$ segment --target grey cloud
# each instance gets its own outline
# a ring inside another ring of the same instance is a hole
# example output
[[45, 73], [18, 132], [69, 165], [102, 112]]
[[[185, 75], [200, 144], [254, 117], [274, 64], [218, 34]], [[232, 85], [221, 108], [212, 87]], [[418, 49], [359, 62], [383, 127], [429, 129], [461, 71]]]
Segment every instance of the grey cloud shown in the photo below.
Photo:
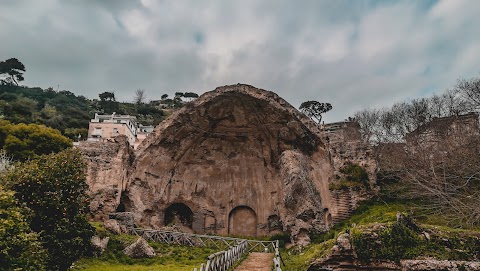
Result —
[[144, 88], [151, 99], [157, 99], [164, 93], [179, 91], [195, 91], [200, 93], [225, 84], [245, 83], [275, 91], [296, 107], [304, 100], [314, 99], [331, 102], [335, 108], [324, 117], [326, 121], [342, 120], [362, 108], [389, 105], [397, 101], [428, 95], [433, 91], [440, 92], [452, 86], [459, 77], [478, 76], [480, 57], [480, 40], [476, 28], [480, 20], [474, 11], [480, 9], [480, 2], [452, 1], [425, 2], [409, 1], [228, 1], [101, 1], [97, 0], [77, 1], [50, 0], [46, 1], [21, 0], [0, 2], [0, 36], [5, 37], [0, 45], [0, 58], [18, 57], [27, 66], [26, 84], [41, 87], [57, 86], [93, 98], [103, 91], [113, 90], [121, 101], [132, 99], [135, 88]]

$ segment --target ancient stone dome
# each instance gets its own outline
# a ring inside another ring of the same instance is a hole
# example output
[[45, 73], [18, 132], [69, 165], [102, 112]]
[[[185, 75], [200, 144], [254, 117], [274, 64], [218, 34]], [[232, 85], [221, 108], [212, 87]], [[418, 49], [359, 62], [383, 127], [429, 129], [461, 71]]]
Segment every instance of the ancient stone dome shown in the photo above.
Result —
[[127, 189], [123, 192], [120, 205], [124, 209], [135, 214], [136, 223], [144, 227], [158, 228], [177, 222], [197, 233], [212, 233], [248, 236], [273, 234], [284, 231], [299, 236], [325, 230], [331, 219], [328, 209], [331, 201], [328, 186], [334, 171], [331, 160], [321, 139], [317, 125], [287, 102], [274, 93], [247, 85], [240, 84], [220, 87], [203, 95], [176, 112], [156, 127], [154, 133], [142, 143], [136, 156]]

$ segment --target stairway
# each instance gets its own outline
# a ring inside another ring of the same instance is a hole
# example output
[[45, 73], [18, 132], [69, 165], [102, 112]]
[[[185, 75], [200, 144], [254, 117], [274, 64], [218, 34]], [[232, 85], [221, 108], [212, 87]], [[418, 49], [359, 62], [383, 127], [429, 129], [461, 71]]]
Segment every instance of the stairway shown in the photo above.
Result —
[[332, 221], [333, 225], [339, 224], [341, 222], [349, 218], [352, 214], [354, 210], [353, 210], [352, 206], [351, 195], [350, 191], [342, 191], [340, 192], [335, 192], [332, 196], [333, 202], [334, 200], [333, 205], [337, 207], [337, 211], [336, 213], [332, 213]]

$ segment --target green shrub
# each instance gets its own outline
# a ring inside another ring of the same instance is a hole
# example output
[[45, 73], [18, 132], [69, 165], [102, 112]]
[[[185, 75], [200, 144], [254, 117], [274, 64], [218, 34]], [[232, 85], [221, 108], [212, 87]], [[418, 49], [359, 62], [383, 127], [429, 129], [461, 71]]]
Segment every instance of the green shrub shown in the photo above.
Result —
[[2, 270], [23, 270], [28, 271], [45, 270], [44, 258], [46, 253], [38, 239], [38, 235], [30, 230], [28, 223], [28, 210], [17, 205], [14, 199], [14, 192], [5, 190], [0, 185], [0, 266]]
[[393, 225], [383, 228], [378, 235], [366, 232], [363, 232], [358, 229], [352, 229], [352, 240], [359, 259], [364, 261], [368, 261], [371, 259], [385, 259], [397, 261], [404, 258], [411, 258], [415, 256], [415, 248], [419, 243], [419, 238], [416, 232], [401, 223], [394, 223]]
[[46, 155], [17, 166], [6, 177], [6, 183], [16, 192], [15, 197], [21, 203], [26, 205], [33, 213], [29, 227], [40, 235], [43, 247], [48, 251], [47, 264], [48, 270], [67, 270], [73, 262], [90, 249], [90, 240], [94, 232], [93, 228], [88, 222], [86, 218], [89, 203], [87, 195], [88, 189], [85, 179], [85, 164], [81, 155], [77, 150], [69, 149], [57, 154]]
[[286, 233], [278, 233], [270, 237], [270, 241], [279, 240], [279, 247], [281, 248], [285, 248], [285, 244], [287, 243], [291, 243], [291, 238], [290, 234]]
[[367, 173], [364, 168], [356, 164], [350, 162], [340, 169], [341, 174], [342, 173], [343, 177], [337, 175], [337, 181], [329, 184], [329, 190], [347, 190], [352, 189], [357, 191], [363, 188], [370, 189], [369, 182], [369, 178]]

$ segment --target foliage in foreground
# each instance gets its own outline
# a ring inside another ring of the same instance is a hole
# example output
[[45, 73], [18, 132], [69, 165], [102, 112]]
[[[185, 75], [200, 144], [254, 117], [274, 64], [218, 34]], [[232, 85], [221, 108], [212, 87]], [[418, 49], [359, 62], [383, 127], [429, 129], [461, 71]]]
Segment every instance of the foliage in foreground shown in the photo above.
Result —
[[25, 204], [33, 212], [30, 227], [34, 231], [39, 233], [43, 246], [48, 252], [46, 260], [48, 270], [67, 270], [75, 260], [90, 249], [90, 240], [94, 232], [86, 218], [86, 213], [88, 209], [87, 186], [85, 179], [85, 165], [81, 155], [77, 150], [69, 149], [56, 154], [45, 155], [15, 167], [5, 178], [4, 182], [16, 192], [15, 197], [21, 204]]
[[28, 223], [28, 210], [18, 205], [14, 198], [14, 192], [6, 190], [0, 185], [0, 265], [3, 270], [14, 270], [37, 271], [45, 270], [44, 260], [45, 252], [38, 240], [38, 235], [30, 230]]

